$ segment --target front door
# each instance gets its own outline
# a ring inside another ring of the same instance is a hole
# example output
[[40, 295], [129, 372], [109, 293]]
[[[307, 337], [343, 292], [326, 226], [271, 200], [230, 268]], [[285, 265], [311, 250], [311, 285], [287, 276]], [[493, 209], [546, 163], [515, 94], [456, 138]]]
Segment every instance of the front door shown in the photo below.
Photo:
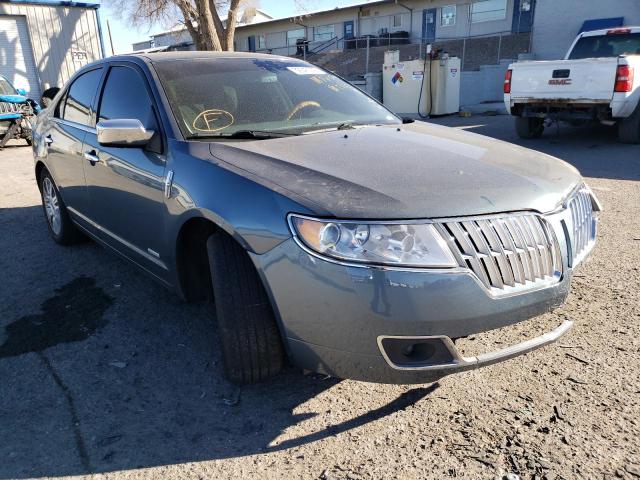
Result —
[[[113, 247], [160, 278], [164, 278], [166, 274], [165, 260], [169, 252], [163, 249], [165, 209], [164, 200], [164, 190], [165, 158], [162, 152], [161, 134], [148, 84], [141, 70], [132, 64], [123, 63], [112, 65], [107, 74], [98, 105], [97, 121], [121, 119], [138, 119], [146, 129], [155, 130], [156, 135], [147, 147], [121, 147], [103, 146], [98, 143], [96, 133], [87, 132], [82, 151], [89, 156], [85, 164], [85, 174], [90, 204], [90, 217], [97, 225], [101, 238]], [[91, 156], [98, 161], [90, 161]]]
[[423, 10], [422, 36], [423, 43], [431, 43], [435, 41], [436, 35], [436, 21], [437, 9], [427, 9]]
[[354, 21], [345, 21], [344, 24], [344, 38], [345, 40], [353, 38], [355, 34], [354, 29]]
[[53, 116], [44, 135], [47, 146], [48, 164], [65, 204], [76, 220], [80, 220], [79, 215], [87, 215], [89, 204], [84, 174], [84, 163], [82, 151], [82, 144], [87, 131], [92, 130], [92, 107], [103, 72], [103, 68], [96, 68], [77, 77], [55, 107]]

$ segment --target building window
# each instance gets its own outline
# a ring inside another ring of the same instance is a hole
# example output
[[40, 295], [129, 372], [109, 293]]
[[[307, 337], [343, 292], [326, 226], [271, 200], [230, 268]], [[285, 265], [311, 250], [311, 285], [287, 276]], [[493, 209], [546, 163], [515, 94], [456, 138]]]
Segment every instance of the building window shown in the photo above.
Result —
[[454, 26], [456, 22], [456, 7], [454, 4], [449, 6], [443, 6], [441, 9], [441, 26]]
[[394, 28], [398, 28], [402, 27], [402, 15], [400, 14], [398, 14], [393, 16], [393, 26]]
[[296, 41], [301, 38], [305, 38], [305, 29], [295, 29], [297, 30], [293, 30], [287, 31], [287, 45], [291, 46], [292, 45], [296, 46]]
[[262, 50], [266, 49], [266, 40], [264, 35], [261, 35], [257, 36], [257, 46], [258, 50]]
[[470, 8], [470, 18], [472, 23], [502, 20], [506, 19], [507, 5], [507, 0], [482, 0], [471, 3]]
[[314, 41], [319, 42], [323, 42], [331, 40], [335, 37], [335, 25], [326, 25], [324, 26], [319, 26], [314, 28]]

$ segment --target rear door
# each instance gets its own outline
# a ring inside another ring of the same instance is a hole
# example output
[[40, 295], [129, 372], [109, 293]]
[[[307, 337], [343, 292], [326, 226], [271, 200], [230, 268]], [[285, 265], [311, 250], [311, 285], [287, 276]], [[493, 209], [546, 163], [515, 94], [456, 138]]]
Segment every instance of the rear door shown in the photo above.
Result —
[[130, 63], [117, 63], [111, 65], [102, 86], [97, 115], [98, 121], [120, 119], [137, 119], [147, 128], [157, 133], [147, 147], [113, 147], [99, 145], [96, 132], [87, 132], [82, 152], [99, 160], [85, 163], [86, 179], [90, 203], [91, 218], [98, 224], [102, 238], [123, 254], [159, 277], [164, 277], [166, 266], [164, 260], [167, 253], [163, 248], [165, 209], [164, 203], [165, 161], [162, 137], [154, 101], [145, 76], [140, 68]]
[[617, 58], [590, 58], [588, 59], [555, 61], [523, 62], [514, 64], [511, 85], [511, 99], [516, 101], [520, 98], [529, 99], [547, 99], [581, 101], [609, 103], [612, 99], [618, 60]]
[[80, 75], [71, 83], [66, 92], [56, 106], [52, 117], [44, 135], [47, 146], [47, 165], [57, 185], [65, 204], [78, 221], [89, 214], [89, 205], [84, 173], [84, 163], [82, 146], [86, 132], [94, 132], [93, 119], [93, 105], [104, 69], [100, 67], [88, 71]]

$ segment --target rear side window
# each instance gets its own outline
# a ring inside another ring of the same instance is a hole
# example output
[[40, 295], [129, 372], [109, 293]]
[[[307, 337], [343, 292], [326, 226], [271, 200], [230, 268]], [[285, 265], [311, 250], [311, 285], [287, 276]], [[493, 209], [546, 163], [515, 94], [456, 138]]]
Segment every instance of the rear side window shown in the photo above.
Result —
[[582, 37], [576, 44], [568, 58], [572, 60], [577, 59], [615, 57], [622, 55], [636, 55], [640, 54], [640, 33], [615, 33], [606, 35]]
[[61, 117], [65, 120], [87, 126], [91, 126], [91, 107], [102, 73], [102, 69], [95, 69], [81, 75], [72, 83], [65, 98], [62, 106]]
[[110, 69], [103, 92], [99, 112], [99, 121], [117, 119], [139, 119], [146, 129], [157, 130], [157, 124], [151, 101], [146, 86], [146, 82], [135, 69], [123, 66], [115, 66]]

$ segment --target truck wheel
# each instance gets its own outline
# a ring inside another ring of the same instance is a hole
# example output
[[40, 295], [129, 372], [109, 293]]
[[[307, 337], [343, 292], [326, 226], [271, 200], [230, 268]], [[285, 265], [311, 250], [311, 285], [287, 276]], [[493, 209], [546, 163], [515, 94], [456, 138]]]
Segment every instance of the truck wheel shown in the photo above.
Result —
[[640, 104], [632, 114], [632, 115], [620, 121], [618, 125], [618, 135], [619, 141], [623, 143], [636, 144], [640, 143]]
[[236, 242], [225, 234], [213, 234], [207, 241], [207, 247], [217, 319], [218, 333], [220, 340], [224, 368], [227, 376], [232, 382], [239, 384], [255, 383], [272, 377], [282, 369], [284, 358], [284, 352], [275, 316], [263, 285], [247, 252]]
[[539, 118], [521, 117], [515, 117], [515, 123], [516, 131], [519, 137], [523, 139], [535, 139], [540, 138], [544, 130], [544, 119]]
[[68, 212], [60, 196], [56, 186], [48, 171], [44, 168], [40, 175], [39, 181], [43, 208], [49, 231], [54, 241], [62, 245], [71, 245], [87, 239], [75, 226], [70, 219]]

